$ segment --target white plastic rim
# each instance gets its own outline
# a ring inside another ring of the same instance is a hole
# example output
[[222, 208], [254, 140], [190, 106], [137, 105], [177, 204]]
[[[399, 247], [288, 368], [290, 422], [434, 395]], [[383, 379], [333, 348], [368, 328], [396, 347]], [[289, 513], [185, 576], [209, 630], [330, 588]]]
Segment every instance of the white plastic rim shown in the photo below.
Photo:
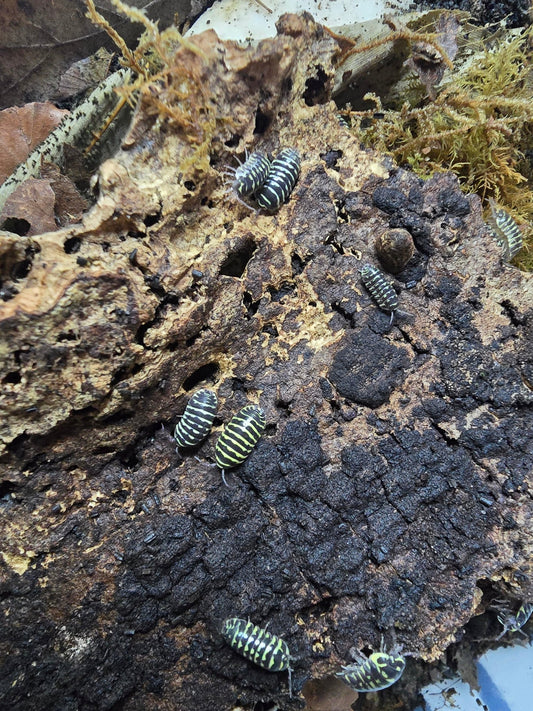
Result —
[[275, 24], [281, 15], [288, 12], [298, 13], [306, 11], [312, 15], [314, 20], [331, 28], [338, 26], [378, 19], [386, 12], [395, 15], [409, 11], [412, 4], [411, 0], [397, 0], [390, 2], [383, 0], [260, 0], [272, 13], [255, 0], [218, 0], [214, 5], [203, 13], [185, 35], [197, 34], [208, 29], [213, 29], [221, 39], [239, 41], [244, 43], [276, 36]]

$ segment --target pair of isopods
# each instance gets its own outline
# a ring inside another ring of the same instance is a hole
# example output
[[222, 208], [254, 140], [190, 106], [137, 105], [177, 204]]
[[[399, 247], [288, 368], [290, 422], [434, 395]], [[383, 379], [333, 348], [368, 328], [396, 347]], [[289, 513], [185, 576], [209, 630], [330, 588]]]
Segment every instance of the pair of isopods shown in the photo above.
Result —
[[[265, 414], [262, 409], [254, 405], [247, 405], [236, 414], [225, 427], [219, 437], [215, 446], [215, 456], [216, 464], [222, 469], [222, 478], [226, 486], [225, 470], [237, 466], [246, 460], [264, 431], [266, 424]], [[181, 418], [175, 428], [174, 436], [179, 447], [187, 448], [198, 445], [210, 432], [217, 409], [217, 397], [213, 391], [206, 389], [201, 389], [191, 397]]]
[[246, 157], [246, 161], [236, 169], [228, 169], [234, 178], [231, 187], [240, 202], [244, 202], [243, 198], [254, 196], [259, 207], [271, 212], [277, 211], [290, 195], [298, 178], [301, 163], [299, 152], [291, 148], [283, 148], [272, 162], [262, 151], [257, 151]]
[[[221, 634], [231, 647], [243, 656], [266, 670], [275, 672], [287, 670], [289, 675], [289, 692], [292, 696], [292, 687], [290, 662], [292, 658], [287, 644], [284, 640], [249, 621], [239, 618], [229, 618], [223, 624]], [[406, 666], [405, 657], [398, 652], [387, 653], [383, 650], [372, 653], [368, 659], [362, 655], [358, 663], [343, 667], [336, 675], [357, 692], [369, 692], [382, 690], [390, 686], [400, 679]]]

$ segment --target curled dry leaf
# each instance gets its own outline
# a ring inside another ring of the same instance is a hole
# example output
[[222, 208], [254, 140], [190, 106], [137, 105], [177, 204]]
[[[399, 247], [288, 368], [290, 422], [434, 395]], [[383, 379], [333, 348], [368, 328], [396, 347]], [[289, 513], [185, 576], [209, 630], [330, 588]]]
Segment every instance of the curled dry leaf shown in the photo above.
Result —
[[[3, 0], [0, 4], [0, 26], [2, 30], [2, 40], [0, 48], [0, 107], [8, 106], [46, 99], [54, 95], [58, 88], [60, 77], [73, 62], [85, 57], [104, 45], [109, 49], [113, 47], [112, 42], [102, 30], [94, 27], [85, 12], [85, 3], [81, 0], [55, 0], [49, 3], [38, 0]], [[146, 8], [149, 16], [157, 20], [161, 29], [172, 23], [177, 12], [181, 21], [191, 14], [198, 14], [206, 4], [206, 0], [195, 0], [192, 4], [186, 0], [140, 0], [134, 5]], [[117, 11], [110, 0], [98, 0], [98, 8], [129, 45], [138, 39], [140, 25], [130, 22]]]
[[48, 163], [43, 165], [41, 172], [42, 177], [48, 180], [55, 195], [55, 215], [60, 226], [63, 226], [77, 222], [81, 219], [81, 215], [87, 208], [89, 204], [88, 200], [82, 196], [72, 181], [66, 176], [62, 174], [57, 165]]
[[7, 200], [0, 215], [0, 223], [4, 223], [6, 219], [25, 220], [29, 225], [28, 229], [23, 231], [27, 236], [31, 236], [57, 230], [54, 214], [55, 195], [48, 180], [30, 178], [18, 187]]
[[0, 112], [0, 143], [2, 147], [0, 154], [0, 182], [4, 181], [22, 161], [26, 159], [29, 153], [48, 136], [51, 131], [57, 127], [63, 118], [69, 112], [56, 108], [52, 103], [31, 103], [21, 107], [14, 107], [6, 109]]
[[54, 96], [55, 100], [62, 100], [80, 93], [94, 87], [105, 79], [109, 72], [110, 64], [113, 54], [104, 48], [100, 48], [97, 52], [90, 56], [73, 63], [65, 72], [60, 79], [58, 90]]
[[[434, 99], [436, 95], [435, 87], [441, 80], [447, 67], [443, 58], [432, 44], [417, 41], [413, 46], [412, 54], [405, 64], [418, 75], [420, 80], [425, 87], [430, 98]], [[460, 24], [456, 16], [450, 13], [442, 13], [435, 25], [438, 35], [438, 41], [440, 46], [446, 53], [449, 60], [453, 60], [458, 52], [457, 35], [460, 28]]]
[[[54, 164], [46, 163], [42, 166], [41, 179], [30, 178], [27, 182], [23, 183], [11, 194], [0, 214], [0, 226], [4, 225], [21, 234], [32, 236], [46, 232], [54, 231], [59, 227], [78, 222], [89, 203], [80, 193], [72, 181], [66, 176], [61, 174], [60, 169]], [[27, 226], [19, 221], [27, 222]]]

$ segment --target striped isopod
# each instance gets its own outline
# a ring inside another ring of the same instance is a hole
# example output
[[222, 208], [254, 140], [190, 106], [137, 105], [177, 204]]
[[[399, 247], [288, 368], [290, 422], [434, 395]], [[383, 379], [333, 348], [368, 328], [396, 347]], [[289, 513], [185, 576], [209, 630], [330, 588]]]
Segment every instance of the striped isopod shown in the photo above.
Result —
[[376, 267], [370, 264], [365, 264], [361, 270], [361, 278], [367, 290], [382, 310], [390, 312], [391, 315], [390, 322], [392, 324], [395, 312], [398, 307], [398, 297], [391, 283], [383, 273]]
[[225, 620], [221, 630], [222, 635], [226, 641], [233, 649], [252, 662], [269, 671], [275, 672], [287, 670], [289, 675], [289, 693], [292, 697], [291, 671], [290, 662], [291, 657], [287, 643], [275, 635], [249, 621], [239, 618], [230, 618]]
[[271, 163], [269, 159], [264, 153], [257, 151], [248, 156], [245, 162], [236, 169], [232, 187], [239, 197], [245, 197], [257, 191], [264, 183], [267, 178], [271, 167]]
[[236, 466], [245, 461], [261, 436], [266, 424], [265, 416], [262, 409], [254, 405], [247, 405], [236, 414], [225, 427], [218, 439], [215, 448], [215, 457], [217, 465], [222, 469], [222, 476], [225, 484], [224, 470]]
[[275, 211], [286, 201], [293, 189], [298, 177], [300, 170], [300, 158], [299, 154], [296, 150], [289, 148], [284, 148], [273, 161], [267, 178], [264, 184], [256, 193], [256, 199], [259, 206], [269, 211]]
[[406, 663], [405, 658], [399, 654], [389, 654], [381, 651], [372, 653], [364, 662], [348, 666], [342, 667], [342, 671], [336, 674], [354, 690], [360, 692], [369, 692], [381, 690], [387, 688], [396, 682], [402, 676]]
[[338, 125], [344, 128], [350, 128], [350, 125], [346, 119], [342, 114], [337, 114], [337, 117]]
[[491, 214], [489, 220], [488, 228], [502, 248], [504, 259], [508, 261], [512, 260], [522, 248], [523, 244], [523, 236], [521, 231], [514, 219], [503, 209], [497, 207], [494, 201], [490, 199]]
[[215, 416], [217, 404], [217, 398], [215, 392], [205, 389], [201, 389], [194, 394], [190, 399], [182, 416], [175, 428], [174, 436], [179, 447], [193, 447], [200, 443], [209, 433]]

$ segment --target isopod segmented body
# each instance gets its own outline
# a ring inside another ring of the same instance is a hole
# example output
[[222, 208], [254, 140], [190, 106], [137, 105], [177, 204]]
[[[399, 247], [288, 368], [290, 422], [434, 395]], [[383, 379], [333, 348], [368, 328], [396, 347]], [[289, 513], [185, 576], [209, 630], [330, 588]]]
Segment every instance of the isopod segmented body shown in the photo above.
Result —
[[398, 296], [391, 283], [383, 273], [376, 267], [370, 264], [365, 264], [361, 270], [361, 278], [366, 288], [381, 309], [391, 313], [390, 323], [392, 324], [394, 313], [398, 307]]
[[491, 212], [490, 220], [488, 226], [490, 231], [502, 248], [504, 257], [508, 261], [512, 260], [522, 248], [523, 244], [523, 236], [519, 227], [512, 217], [503, 209], [497, 207], [495, 202], [491, 198], [490, 202]]
[[284, 640], [249, 621], [239, 618], [228, 618], [223, 624], [221, 631], [222, 636], [233, 649], [252, 662], [269, 671], [275, 672], [288, 670], [289, 675], [289, 691], [292, 696], [291, 681], [290, 653], [288, 645]]
[[217, 404], [217, 398], [215, 392], [205, 389], [201, 389], [194, 394], [190, 399], [182, 416], [175, 428], [174, 436], [179, 447], [193, 447], [200, 443], [210, 432], [216, 412]]
[[405, 658], [399, 654], [389, 654], [381, 651], [372, 653], [364, 662], [343, 667], [336, 675], [344, 681], [354, 690], [360, 692], [368, 692], [381, 690], [387, 688], [396, 682], [402, 676], [406, 663]]
[[246, 460], [264, 431], [266, 420], [262, 409], [254, 405], [247, 405], [236, 414], [225, 427], [218, 439], [215, 448], [215, 457], [217, 465], [223, 470], [239, 465]]
[[285, 202], [291, 193], [298, 178], [300, 170], [300, 155], [296, 150], [289, 148], [284, 148], [272, 162], [268, 176], [265, 182], [256, 193], [256, 201], [260, 207], [269, 211], [275, 211]]
[[339, 125], [344, 128], [350, 128], [350, 125], [343, 114], [337, 114], [337, 120]]
[[264, 153], [258, 151], [251, 154], [242, 165], [237, 168], [235, 172], [235, 178], [232, 184], [232, 187], [239, 197], [245, 197], [259, 190], [266, 180], [271, 168], [271, 162]]

